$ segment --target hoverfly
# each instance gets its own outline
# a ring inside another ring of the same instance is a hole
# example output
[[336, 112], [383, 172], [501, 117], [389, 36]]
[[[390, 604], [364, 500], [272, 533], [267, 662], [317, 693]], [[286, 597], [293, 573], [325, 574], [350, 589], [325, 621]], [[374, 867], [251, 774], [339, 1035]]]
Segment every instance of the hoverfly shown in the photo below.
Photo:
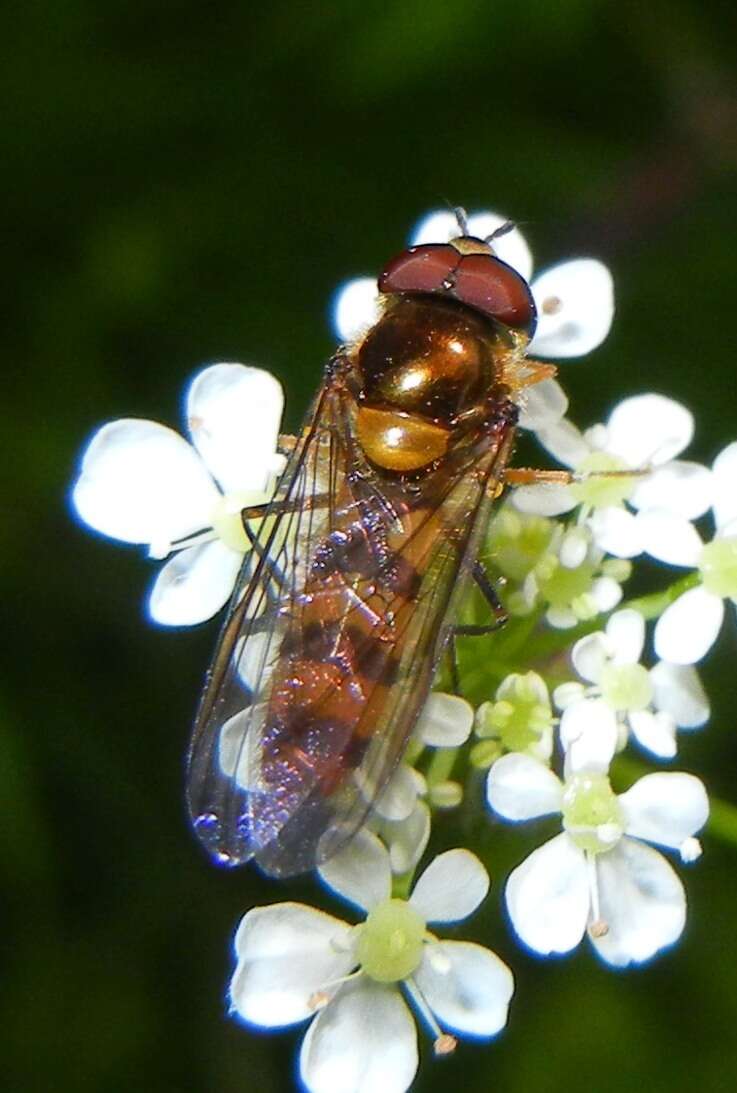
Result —
[[536, 323], [535, 305], [526, 280], [494, 254], [492, 241], [471, 237], [459, 212], [460, 235], [446, 244], [414, 245], [389, 262], [377, 281], [383, 309], [377, 321], [356, 343], [339, 348], [329, 364], [275, 494], [255, 532], [234, 593], [198, 713], [189, 758], [189, 802], [194, 828], [208, 852], [221, 864], [236, 865], [253, 858], [269, 875], [286, 876], [309, 870], [335, 853], [362, 825], [403, 754], [452, 631], [455, 606], [472, 575], [477, 551], [512, 450], [521, 389], [555, 373], [555, 367], [525, 360], [524, 353]]

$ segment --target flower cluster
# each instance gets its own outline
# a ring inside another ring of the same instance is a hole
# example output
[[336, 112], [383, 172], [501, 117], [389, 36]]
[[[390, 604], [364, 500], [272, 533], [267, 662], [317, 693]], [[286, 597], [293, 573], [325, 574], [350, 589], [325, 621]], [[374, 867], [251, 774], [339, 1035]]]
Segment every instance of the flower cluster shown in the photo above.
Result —
[[[454, 823], [453, 814], [483, 805], [492, 831], [483, 848], [504, 837], [504, 824], [543, 820], [543, 843], [514, 867], [502, 889], [514, 936], [540, 955], [569, 953], [587, 936], [600, 959], [614, 967], [644, 962], [678, 941], [686, 922], [687, 893], [675, 867], [696, 861], [710, 805], [697, 777], [671, 768], [648, 771], [642, 762], [673, 762], [681, 733], [703, 727], [711, 713], [695, 664], [707, 654], [723, 622], [725, 600], [737, 601], [737, 443], [730, 444], [709, 467], [681, 458], [695, 433], [692, 413], [673, 399], [649, 391], [624, 400], [601, 422], [581, 430], [566, 416], [569, 402], [556, 380], [545, 379], [526, 392], [521, 422], [567, 473], [514, 489], [493, 518], [480, 557], [501, 583], [508, 623], [494, 638], [459, 637], [454, 671], [440, 675], [404, 755], [361, 832], [317, 870], [323, 885], [355, 908], [351, 924], [302, 903], [286, 902], [248, 910], [237, 931], [229, 1004], [236, 1018], [261, 1029], [309, 1023], [300, 1049], [300, 1079], [311, 1093], [403, 1093], [411, 1084], [419, 1063], [417, 1033], [407, 1001], [430, 1031], [437, 1056], [453, 1051], [459, 1034], [491, 1039], [505, 1026], [514, 986], [511, 971], [490, 948], [433, 933], [436, 924], [453, 927], [482, 907], [490, 881], [478, 847], [443, 852], [414, 878], [432, 836], [474, 828]], [[285, 461], [278, 442], [283, 393], [276, 379], [260, 369], [230, 363], [208, 366], [190, 385], [185, 402], [189, 441], [156, 422], [127, 419], [102, 426], [85, 451], [71, 498], [80, 518], [95, 530], [128, 543], [145, 544], [153, 558], [167, 558], [149, 596], [150, 617], [164, 625], [190, 625], [212, 617], [227, 601]], [[495, 253], [529, 280], [540, 320], [528, 352], [550, 358], [583, 356], [604, 340], [613, 317], [613, 292], [609, 271], [594, 259], [575, 259], [532, 277], [532, 257], [522, 234], [515, 228], [493, 238]], [[361, 278], [340, 289], [332, 313], [339, 338], [351, 342], [374, 321], [378, 308], [375, 281]], [[621, 604], [634, 564], [644, 555], [677, 569], [667, 587]], [[419, 224], [411, 243], [440, 242], [459, 234], [454, 216], [437, 212]], [[506, 222], [498, 214], [484, 213], [468, 218], [469, 234], [487, 238]], [[472, 590], [461, 607], [462, 620], [478, 624], [489, 606]]]

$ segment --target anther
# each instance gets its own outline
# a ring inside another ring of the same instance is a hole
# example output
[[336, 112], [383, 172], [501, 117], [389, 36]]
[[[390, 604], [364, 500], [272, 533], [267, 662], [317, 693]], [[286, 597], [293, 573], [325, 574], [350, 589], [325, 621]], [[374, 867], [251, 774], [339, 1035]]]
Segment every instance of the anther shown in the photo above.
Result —
[[315, 1011], [324, 1007], [330, 1001], [330, 997], [324, 990], [318, 990], [311, 995], [308, 1000], [308, 1005], [311, 1010]]
[[548, 296], [543, 302], [541, 308], [542, 312], [547, 315], [553, 315], [559, 313], [563, 306], [562, 301], [558, 296]]
[[457, 1039], [453, 1036], [444, 1032], [434, 1041], [433, 1048], [435, 1056], [443, 1056], [448, 1055], [454, 1052], [457, 1045]]

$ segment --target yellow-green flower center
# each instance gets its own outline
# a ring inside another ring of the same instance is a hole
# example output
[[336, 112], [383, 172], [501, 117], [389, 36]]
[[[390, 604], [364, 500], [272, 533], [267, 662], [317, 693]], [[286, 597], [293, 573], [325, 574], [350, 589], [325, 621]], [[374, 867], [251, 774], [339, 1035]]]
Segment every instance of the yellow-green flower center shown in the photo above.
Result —
[[539, 565], [536, 572], [539, 588], [542, 596], [552, 607], [565, 608], [591, 592], [595, 567], [593, 563], [586, 562], [575, 568], [564, 567], [554, 555], [548, 555]]
[[582, 773], [573, 776], [565, 785], [562, 810], [564, 828], [576, 844], [583, 850], [593, 853], [600, 853], [611, 849], [619, 840], [623, 832], [623, 818], [620, 804], [606, 776], [598, 773]]
[[415, 971], [421, 962], [426, 928], [426, 923], [416, 910], [406, 901], [398, 899], [387, 899], [371, 910], [360, 931], [357, 949], [357, 957], [363, 971], [374, 980], [386, 983], [395, 982], [405, 979]]
[[494, 736], [499, 738], [506, 751], [523, 751], [540, 740], [544, 731], [552, 726], [552, 713], [549, 701], [543, 699], [545, 692], [543, 681], [533, 671], [526, 674], [512, 673], [500, 690], [498, 700], [492, 703], [485, 703], [478, 709], [476, 731], [479, 738]]
[[641, 664], [627, 664], [621, 665], [607, 664], [602, 671], [600, 685], [603, 698], [614, 709], [624, 711], [636, 711], [646, 709], [653, 698], [653, 688], [648, 671]]
[[542, 556], [549, 545], [552, 537], [554, 526], [552, 521], [542, 516], [523, 514], [505, 507], [492, 522], [489, 533], [489, 546], [494, 562], [494, 568], [511, 580], [522, 581]]
[[718, 538], [703, 547], [699, 564], [704, 587], [710, 592], [720, 597], [737, 597], [737, 535], [723, 538]]
[[[253, 506], [264, 504], [268, 499], [267, 495], [261, 491], [240, 491], [221, 496], [216, 504], [211, 517], [212, 527], [216, 534], [228, 547], [239, 553], [246, 553], [250, 548], [250, 542], [244, 526], [241, 514], [243, 509]], [[255, 531], [261, 522], [261, 517], [249, 522], [249, 526]]]
[[619, 472], [629, 469], [622, 460], [605, 452], [595, 451], [585, 458], [577, 468], [579, 474], [592, 474], [592, 476], [571, 485], [570, 490], [578, 502], [597, 508], [619, 505], [629, 498], [635, 487], [637, 478], [624, 475], [608, 476], [605, 472]]

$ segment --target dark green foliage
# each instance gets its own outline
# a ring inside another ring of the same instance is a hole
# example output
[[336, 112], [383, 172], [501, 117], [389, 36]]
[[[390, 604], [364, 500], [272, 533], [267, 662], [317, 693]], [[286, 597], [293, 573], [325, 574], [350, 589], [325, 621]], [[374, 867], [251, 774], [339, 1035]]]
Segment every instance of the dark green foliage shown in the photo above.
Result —
[[[267, 1093], [290, 1088], [295, 1038], [251, 1036], [224, 1016], [231, 933], [246, 907], [285, 898], [282, 888], [249, 870], [223, 874], [206, 864], [185, 824], [181, 775], [189, 725], [216, 628], [168, 634], [144, 623], [141, 604], [153, 566], [75, 526], [65, 496], [85, 437], [104, 419], [137, 414], [180, 426], [180, 394], [189, 376], [206, 360], [239, 359], [268, 366], [286, 383], [289, 426], [296, 425], [333, 344], [327, 318], [330, 294], [346, 276], [375, 271], [400, 248], [417, 215], [445, 200], [519, 217], [541, 265], [572, 254], [600, 255], [612, 265], [619, 296], [613, 337], [591, 359], [563, 368], [576, 420], [587, 425], [622, 396], [651, 388], [686, 401], [697, 415], [696, 458], [709, 459], [737, 433], [733, 348], [735, 97], [727, 6], [684, 0], [643, 6], [599, 0], [406, 0], [328, 5], [38, 1], [16, 6], [3, 31], [4, 157], [0, 179], [5, 273], [3, 440], [7, 482], [1, 544], [5, 643], [0, 735], [0, 875], [6, 894], [0, 1024], [4, 1089], [107, 1093]], [[735, 852], [706, 841], [704, 860], [686, 875], [692, 914], [683, 945], [648, 968], [620, 976], [599, 966], [587, 952], [546, 966], [517, 951], [497, 906], [505, 870], [526, 853], [525, 834], [487, 840], [496, 901], [474, 923], [475, 936], [503, 953], [519, 975], [509, 1030], [495, 1046], [464, 1046], [451, 1061], [425, 1062], [416, 1088], [529, 1093], [701, 1090], [716, 1093], [734, 1084], [737, 988], [734, 954]], [[735, 800], [734, 624], [704, 672], [716, 709], [711, 727], [683, 744], [684, 765], [704, 775], [711, 789]], [[289, 887], [290, 898], [322, 899], [308, 882]], [[437, 835], [446, 847], [464, 836], [450, 822]]]

